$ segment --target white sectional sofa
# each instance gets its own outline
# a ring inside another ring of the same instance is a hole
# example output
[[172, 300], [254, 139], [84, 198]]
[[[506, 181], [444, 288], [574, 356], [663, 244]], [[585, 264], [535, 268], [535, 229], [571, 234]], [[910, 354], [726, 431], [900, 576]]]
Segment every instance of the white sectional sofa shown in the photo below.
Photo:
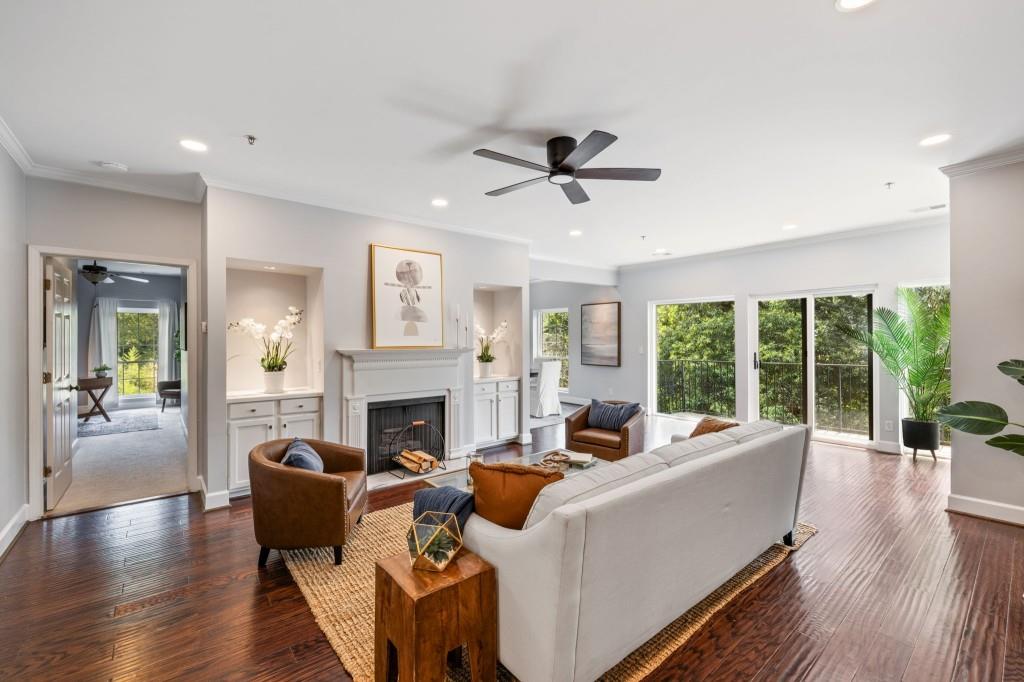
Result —
[[678, 442], [567, 478], [542, 490], [523, 530], [509, 530], [472, 515], [463, 534], [466, 546], [496, 566], [499, 592], [499, 659], [522, 682], [590, 681], [596, 679], [772, 545], [790, 534], [795, 526], [809, 437], [805, 427], [786, 427], [764, 420]]

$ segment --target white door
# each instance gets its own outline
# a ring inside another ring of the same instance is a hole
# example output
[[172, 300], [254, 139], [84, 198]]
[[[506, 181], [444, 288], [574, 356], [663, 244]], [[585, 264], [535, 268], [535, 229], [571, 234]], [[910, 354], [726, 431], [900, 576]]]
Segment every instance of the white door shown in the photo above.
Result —
[[519, 396], [518, 392], [504, 392], [498, 394], [498, 413], [497, 417], [498, 429], [498, 439], [504, 439], [514, 438], [518, 435], [519, 409]]
[[45, 307], [44, 353], [45, 415], [46, 440], [44, 449], [45, 455], [46, 509], [50, 510], [56, 506], [72, 482], [72, 446], [77, 427], [77, 400], [74, 396], [73, 357], [77, 345], [72, 312], [72, 271], [57, 260], [47, 259], [45, 267], [44, 295]]
[[249, 452], [258, 445], [277, 437], [274, 417], [259, 419], [253, 419], [229, 422], [229, 443], [230, 463], [229, 488], [233, 490], [249, 486], [248, 459]]
[[301, 439], [319, 439], [319, 415], [315, 413], [308, 413], [306, 414], [293, 414], [278, 418], [279, 425], [279, 437], [290, 439], [297, 437]]
[[479, 444], [492, 442], [497, 440], [497, 415], [496, 394], [488, 394], [476, 395], [474, 407], [475, 442]]

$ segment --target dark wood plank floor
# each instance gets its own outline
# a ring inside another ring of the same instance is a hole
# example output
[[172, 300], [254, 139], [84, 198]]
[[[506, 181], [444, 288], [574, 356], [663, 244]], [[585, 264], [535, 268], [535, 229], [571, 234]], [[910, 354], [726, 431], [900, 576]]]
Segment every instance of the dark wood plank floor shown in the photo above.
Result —
[[[919, 680], [1024, 680], [1024, 529], [945, 513], [949, 462], [917, 461], [850, 448], [815, 444], [809, 463], [801, 518], [818, 526], [821, 532], [773, 572], [723, 610], [652, 676], [652, 680], [708, 679]], [[32, 523], [0, 565], [0, 679], [347, 679], [276, 552], [264, 571], [257, 570], [249, 501], [237, 500], [230, 509], [203, 514], [195, 496], [182, 496]], [[370, 494], [371, 510], [407, 501], [420, 484], [413, 483]], [[534, 448], [558, 445], [561, 426], [536, 430]], [[665, 443], [676, 424], [653, 423], [649, 441]], [[491, 460], [519, 455], [517, 446], [490, 451]]]

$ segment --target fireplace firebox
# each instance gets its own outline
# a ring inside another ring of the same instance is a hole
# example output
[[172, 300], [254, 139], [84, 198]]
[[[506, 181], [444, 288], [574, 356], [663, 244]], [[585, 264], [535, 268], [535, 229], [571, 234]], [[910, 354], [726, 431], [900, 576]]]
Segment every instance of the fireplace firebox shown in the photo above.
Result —
[[443, 461], [445, 454], [445, 396], [431, 396], [429, 397], [380, 401], [369, 403], [367, 411], [367, 474], [370, 475], [402, 468], [392, 459], [404, 449], [425, 451]]

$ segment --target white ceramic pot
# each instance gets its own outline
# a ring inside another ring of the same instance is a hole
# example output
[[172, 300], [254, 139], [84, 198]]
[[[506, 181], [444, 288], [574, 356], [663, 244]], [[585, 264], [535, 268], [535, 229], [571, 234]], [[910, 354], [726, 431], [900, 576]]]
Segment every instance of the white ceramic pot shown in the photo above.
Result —
[[486, 378], [492, 376], [492, 370], [493, 362], [479, 362], [479, 376], [482, 378]]
[[275, 372], [264, 372], [265, 393], [284, 393], [284, 371], [277, 371]]

